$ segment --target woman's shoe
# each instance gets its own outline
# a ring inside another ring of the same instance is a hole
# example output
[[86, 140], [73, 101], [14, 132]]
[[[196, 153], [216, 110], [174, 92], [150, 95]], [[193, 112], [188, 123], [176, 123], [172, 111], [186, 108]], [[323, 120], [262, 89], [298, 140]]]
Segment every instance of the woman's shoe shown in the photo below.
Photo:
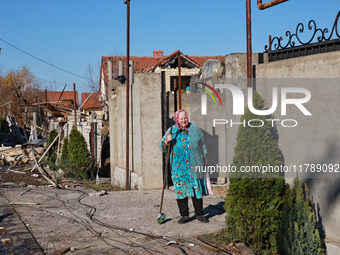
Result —
[[207, 218], [203, 215], [201, 216], [196, 216], [197, 220], [203, 223], [208, 223], [209, 222]]
[[178, 224], [184, 224], [188, 222], [189, 221], [189, 217], [188, 216], [184, 216], [182, 217], [178, 220]]

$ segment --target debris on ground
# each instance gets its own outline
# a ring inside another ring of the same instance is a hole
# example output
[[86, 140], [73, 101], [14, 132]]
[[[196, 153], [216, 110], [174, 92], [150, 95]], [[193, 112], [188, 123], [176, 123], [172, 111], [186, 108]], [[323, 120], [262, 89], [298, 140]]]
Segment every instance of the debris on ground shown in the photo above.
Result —
[[107, 192], [103, 190], [100, 190], [102, 191], [92, 193], [88, 193], [89, 196], [92, 197], [97, 196], [101, 196], [107, 194]]

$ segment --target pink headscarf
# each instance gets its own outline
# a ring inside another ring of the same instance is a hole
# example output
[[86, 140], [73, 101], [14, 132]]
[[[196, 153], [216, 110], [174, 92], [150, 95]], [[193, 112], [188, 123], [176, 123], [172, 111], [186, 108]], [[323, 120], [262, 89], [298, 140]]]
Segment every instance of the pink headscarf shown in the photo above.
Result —
[[179, 115], [181, 112], [185, 112], [186, 115], [188, 119], [188, 123], [189, 121], [189, 117], [188, 113], [184, 110], [179, 110], [175, 112], [175, 123], [176, 121], [175, 125], [178, 127], [179, 131], [182, 130], [186, 131], [187, 133], [188, 131], [188, 129], [189, 123], [187, 127], [182, 127], [179, 122]]

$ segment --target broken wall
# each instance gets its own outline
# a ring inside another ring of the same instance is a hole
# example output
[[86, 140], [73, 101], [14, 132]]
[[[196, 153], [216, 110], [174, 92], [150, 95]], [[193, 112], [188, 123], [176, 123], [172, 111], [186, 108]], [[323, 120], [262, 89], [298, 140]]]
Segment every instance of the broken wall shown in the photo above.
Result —
[[[82, 134], [84, 138], [87, 143], [87, 148], [91, 153], [90, 143], [91, 137], [90, 139], [91, 129], [91, 123], [96, 123], [97, 127], [96, 138], [96, 151], [97, 159], [96, 161], [100, 168], [101, 166], [101, 158], [102, 136], [102, 116], [98, 116], [95, 112], [85, 119], [81, 115], [79, 110], [77, 110], [77, 130]], [[68, 127], [66, 127], [63, 134], [61, 134], [61, 139], [65, 138], [65, 137], [69, 138], [70, 133], [74, 124], [74, 110], [68, 118]], [[52, 119], [49, 124], [49, 131], [56, 129], [59, 133], [62, 128], [60, 128], [59, 121], [65, 118], [59, 118], [57, 119]]]
[[[130, 101], [129, 140], [130, 145], [129, 150], [129, 169], [130, 187], [147, 190], [150, 189], [157, 189], [162, 188], [162, 155], [159, 149], [159, 145], [162, 136], [161, 117], [161, 74], [151, 73], [134, 74], [134, 83], [130, 88]], [[110, 113], [110, 151], [110, 158], [112, 184], [125, 188], [126, 182], [126, 84], [121, 85], [118, 81], [114, 80], [110, 86], [114, 86], [116, 94], [112, 100], [112, 109], [109, 109]]]

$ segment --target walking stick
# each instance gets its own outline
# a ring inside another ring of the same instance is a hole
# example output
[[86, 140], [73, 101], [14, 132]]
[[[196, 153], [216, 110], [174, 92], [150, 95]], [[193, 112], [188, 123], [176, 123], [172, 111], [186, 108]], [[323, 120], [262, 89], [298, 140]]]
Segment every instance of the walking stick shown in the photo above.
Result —
[[[157, 222], [160, 224], [162, 224], [164, 221], [166, 217], [166, 215], [162, 212], [162, 208], [164, 195], [164, 191], [167, 177], [167, 173], [169, 160], [171, 145], [171, 140], [168, 144], [168, 148], [166, 161], [166, 165], [164, 177], [162, 193], [160, 208], [160, 210], [159, 214], [157, 218]], [[172, 122], [171, 120], [170, 134], [172, 135]]]

